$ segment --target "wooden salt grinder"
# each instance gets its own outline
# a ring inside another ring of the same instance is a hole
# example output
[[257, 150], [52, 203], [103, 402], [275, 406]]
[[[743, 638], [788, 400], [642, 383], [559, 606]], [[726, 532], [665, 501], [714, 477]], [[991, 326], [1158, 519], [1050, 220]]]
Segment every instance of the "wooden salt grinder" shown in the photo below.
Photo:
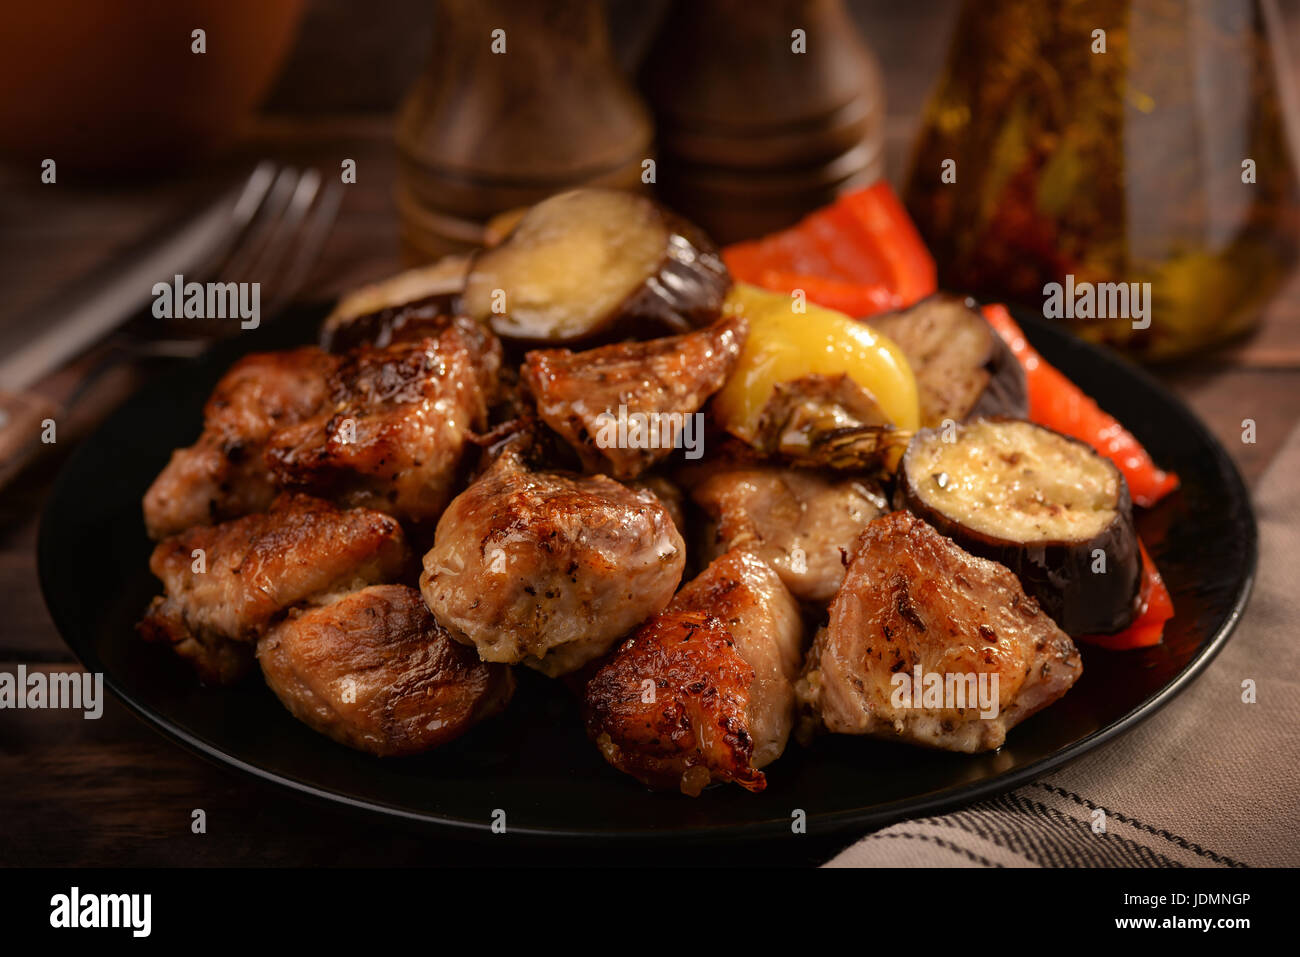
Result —
[[497, 213], [527, 205], [564, 189], [588, 183], [642, 189], [643, 162], [651, 157], [652, 128], [647, 110], [620, 72], [612, 54], [601, 0], [439, 0], [435, 15], [433, 49], [428, 64], [400, 110], [396, 136], [399, 158], [396, 194], [405, 252], [412, 261], [427, 261], [480, 243], [485, 222]]
[[658, 133], [657, 189], [666, 202], [693, 219], [720, 243], [768, 233], [797, 221], [805, 213], [829, 202], [841, 191], [872, 182], [883, 175], [884, 95], [880, 70], [840, 0], [674, 0], [641, 70], [641, 85], [654, 112]]

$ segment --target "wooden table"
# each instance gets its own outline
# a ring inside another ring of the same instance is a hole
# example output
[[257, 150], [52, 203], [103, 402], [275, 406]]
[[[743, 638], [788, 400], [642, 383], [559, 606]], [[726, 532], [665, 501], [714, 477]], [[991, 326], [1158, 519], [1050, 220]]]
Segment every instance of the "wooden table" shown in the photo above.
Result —
[[[102, 720], [88, 721], [69, 711], [0, 711], [0, 864], [253, 865], [557, 863], [579, 860], [569, 849], [535, 849], [506, 837], [469, 845], [312, 805], [220, 770], [170, 744], [109, 699]], [[4, 314], [17, 314], [157, 221], [194, 189], [188, 178], [106, 192], [69, 182], [55, 190], [35, 185], [35, 172], [0, 176], [6, 214], [0, 218], [0, 278], [6, 293]], [[1298, 274], [1270, 306], [1256, 335], [1210, 358], [1158, 370], [1158, 375], [1193, 407], [1230, 451], [1250, 483], [1257, 481], [1300, 415], [1300, 279]], [[357, 160], [357, 184], [347, 187], [341, 215], [309, 287], [319, 299], [395, 270], [400, 261], [390, 189], [395, 165], [387, 116], [318, 116], [259, 120], [248, 141], [245, 156], [270, 155], [336, 172], [343, 157]], [[0, 496], [0, 670], [12, 671], [19, 663], [57, 671], [77, 667], [42, 606], [33, 556], [42, 499], [62, 459], [91, 422], [136, 380], [130, 373], [104, 383], [63, 430], [56, 451]], [[672, 855], [668, 862], [813, 864], [830, 856], [843, 842], [804, 836], [765, 846]], [[889, 119], [889, 169], [897, 178], [915, 120], [916, 86], [929, 80], [913, 77], [892, 101], [908, 110]], [[200, 807], [207, 813], [207, 834], [191, 834], [191, 812]], [[1257, 443], [1242, 444], [1242, 420], [1257, 421]], [[75, 367], [48, 385], [56, 393], [78, 376]], [[595, 854], [590, 859], [637, 865], [648, 860]]]

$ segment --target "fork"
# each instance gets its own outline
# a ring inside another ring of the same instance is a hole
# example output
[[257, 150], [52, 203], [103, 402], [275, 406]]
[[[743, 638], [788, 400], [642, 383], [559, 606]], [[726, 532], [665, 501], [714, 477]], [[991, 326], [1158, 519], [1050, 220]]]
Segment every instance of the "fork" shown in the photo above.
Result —
[[[25, 323], [43, 331], [24, 345], [0, 353], [0, 488], [18, 474], [42, 448], [43, 423], [69, 413], [106, 374], [125, 363], [142, 358], [186, 358], [198, 355], [217, 339], [240, 329], [240, 323], [191, 320], [167, 322], [160, 337], [157, 318], [122, 324], [146, 305], [154, 282], [171, 282], [173, 269], [184, 269], [186, 280], [258, 283], [263, 303], [261, 314], [269, 322], [291, 301], [306, 280], [335, 221], [342, 198], [340, 183], [325, 183], [317, 170], [278, 167], [266, 160], [256, 167], [226, 209], [218, 203], [160, 237], [154, 237], [95, 273], [64, 302], [43, 307]], [[27, 388], [108, 332], [102, 357], [91, 367], [60, 406]], [[67, 317], [65, 322], [47, 320], [50, 314]]]
[[[337, 182], [323, 186], [320, 174], [313, 169], [282, 168], [275, 173], [244, 228], [198, 267], [197, 273], [185, 280], [255, 283], [261, 288], [262, 317], [272, 321], [302, 288], [336, 218], [343, 190]], [[240, 323], [209, 318], [161, 320], [166, 335], [157, 334], [159, 320], [139, 321], [123, 326], [109, 343], [126, 355], [108, 356], [102, 363], [105, 372], [128, 357], [194, 357], [208, 348], [214, 341], [240, 331]], [[78, 394], [92, 386], [98, 367], [79, 385]]]

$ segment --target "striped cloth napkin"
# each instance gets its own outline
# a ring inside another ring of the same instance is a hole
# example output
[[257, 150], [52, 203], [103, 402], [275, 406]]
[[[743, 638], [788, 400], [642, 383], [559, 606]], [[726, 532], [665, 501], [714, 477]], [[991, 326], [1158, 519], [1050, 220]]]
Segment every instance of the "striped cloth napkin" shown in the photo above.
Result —
[[[949, 814], [905, 821], [868, 835], [832, 859], [826, 866], [1095, 867], [1119, 866], [1228, 867], [1300, 865], [1300, 619], [1300, 429], [1296, 429], [1269, 470], [1255, 495], [1261, 535], [1259, 573], [1251, 602], [1239, 628], [1206, 672], [1165, 708], [1126, 735], [1022, 788]], [[1249, 678], [1256, 683], [1256, 704], [1243, 703], [1242, 682]], [[1095, 831], [1096, 809], [1104, 810], [1104, 831]]]

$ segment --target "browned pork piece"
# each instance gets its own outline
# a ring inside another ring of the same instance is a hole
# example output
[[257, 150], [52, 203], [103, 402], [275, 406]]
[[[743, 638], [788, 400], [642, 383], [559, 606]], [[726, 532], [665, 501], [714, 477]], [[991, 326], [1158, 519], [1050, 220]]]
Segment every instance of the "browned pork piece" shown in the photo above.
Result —
[[275, 481], [284, 487], [325, 497], [344, 505], [374, 508], [417, 523], [435, 520], [451, 497], [460, 474], [470, 433], [486, 426], [488, 405], [494, 397], [501, 360], [500, 345], [492, 334], [468, 319], [449, 319], [435, 337], [393, 344], [384, 348], [361, 347], [345, 354], [328, 379], [328, 399], [314, 415], [271, 436], [265, 457]]
[[862, 533], [842, 586], [831, 604], [828, 624], [817, 634], [797, 690], [811, 712], [811, 725], [840, 733], [869, 735], [954, 751], [971, 752], [1000, 748], [1010, 728], [1062, 697], [1082, 673], [1081, 658], [1072, 642], [1022, 589], [1014, 574], [999, 564], [969, 555], [920, 519], [906, 512], [895, 512], [871, 522]]
[[680, 591], [666, 610], [647, 621], [588, 682], [584, 697], [588, 731], [608, 763], [653, 788], [676, 788], [693, 797], [711, 782], [733, 782], [755, 792], [767, 784], [761, 770], [782, 754], [792, 728], [795, 705], [794, 682], [800, 666], [803, 633], [797, 604], [774, 571], [754, 555], [737, 549], [719, 558]]
[[829, 603], [843, 579], [847, 555], [864, 526], [883, 512], [886, 500], [877, 485], [859, 477], [839, 477], [816, 471], [737, 461], [718, 466], [704, 465], [680, 470], [676, 477], [688, 490], [690, 498], [707, 516], [700, 539], [705, 562], [737, 546], [756, 554], [771, 566], [796, 598], [812, 603]]
[[706, 328], [677, 336], [641, 342], [626, 342], [575, 353], [567, 349], [536, 350], [527, 354], [521, 376], [536, 401], [539, 417], [575, 449], [588, 472], [602, 472], [621, 479], [634, 478], [668, 456], [681, 443], [684, 430], [695, 427], [686, 420], [700, 410], [708, 398], [722, 386], [735, 365], [747, 333], [747, 322], [739, 316], [724, 319]]
[[252, 642], [289, 609], [300, 604], [326, 601], [330, 595], [397, 578], [407, 566], [409, 555], [400, 526], [392, 517], [367, 509], [339, 510], [326, 502], [303, 495], [284, 495], [271, 504], [273, 509], [214, 526], [198, 526], [160, 543], [153, 552], [149, 567], [164, 584], [165, 594], [154, 599], [139, 627], [145, 639], [170, 642], [178, 654], [192, 661], [205, 683], [223, 683], [237, 679], [251, 661]]
[[677, 588], [685, 563], [685, 546], [669, 514], [653, 492], [628, 488], [603, 475], [584, 477], [528, 470], [514, 450], [508, 450], [474, 483], [451, 502], [437, 525], [434, 547], [425, 555], [420, 589], [437, 620], [458, 640], [474, 645], [484, 661], [525, 664], [551, 676], [565, 674], [600, 656], [636, 625], [665, 606]]
[[514, 678], [508, 666], [482, 663], [472, 649], [452, 640], [432, 617], [417, 590], [403, 585], [375, 585], [342, 596], [327, 604], [294, 613], [258, 641], [257, 656], [268, 685], [297, 719], [340, 743], [379, 756], [408, 755], [426, 751], [458, 737], [476, 723], [503, 710], [514, 690]]
[[686, 527], [685, 497], [680, 487], [671, 480], [660, 475], [649, 475], [622, 483], [635, 491], [647, 491], [655, 495], [667, 511], [679, 533], [684, 535]]
[[263, 452], [274, 431], [297, 423], [314, 412], [328, 396], [326, 378], [339, 360], [312, 347], [288, 351], [250, 355], [236, 362], [219, 382], [205, 406], [203, 431], [195, 445], [175, 451], [167, 465], [147, 491], [143, 503], [146, 525], [151, 538], [160, 539], [198, 525], [210, 524], [267, 508], [277, 491], [263, 463]]

